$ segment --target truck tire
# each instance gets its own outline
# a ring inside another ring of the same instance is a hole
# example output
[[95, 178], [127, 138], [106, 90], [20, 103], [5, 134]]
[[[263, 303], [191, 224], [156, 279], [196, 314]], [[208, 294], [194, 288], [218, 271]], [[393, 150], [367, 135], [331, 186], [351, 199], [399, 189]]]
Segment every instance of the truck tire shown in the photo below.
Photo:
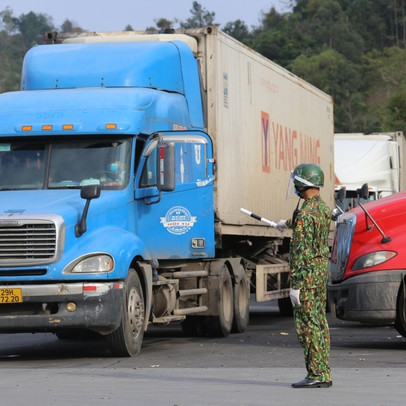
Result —
[[235, 271], [237, 275], [237, 280], [233, 288], [233, 301], [234, 315], [231, 333], [240, 333], [244, 332], [249, 322], [249, 308], [250, 292], [248, 280], [244, 267], [241, 263]]
[[145, 307], [143, 291], [139, 277], [134, 269], [130, 269], [129, 273], [124, 286], [123, 303], [121, 321], [119, 328], [107, 336], [107, 342], [111, 352], [115, 356], [123, 357], [134, 356], [138, 354], [141, 348], [144, 334]]
[[208, 316], [206, 321], [208, 334], [213, 337], [225, 337], [229, 335], [232, 327], [234, 310], [233, 303], [233, 287], [230, 273], [226, 265], [224, 264], [221, 270], [220, 279], [222, 282], [218, 294], [218, 304], [219, 314], [216, 316]]
[[396, 330], [404, 337], [406, 337], [406, 294], [405, 292], [406, 286], [404, 282], [400, 287], [400, 288], [397, 301], [397, 315], [395, 325]]

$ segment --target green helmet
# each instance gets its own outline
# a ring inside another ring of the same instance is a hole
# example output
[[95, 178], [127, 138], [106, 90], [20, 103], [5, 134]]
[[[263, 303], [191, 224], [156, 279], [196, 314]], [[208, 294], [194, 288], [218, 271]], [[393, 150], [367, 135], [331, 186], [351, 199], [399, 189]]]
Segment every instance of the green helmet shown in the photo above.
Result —
[[295, 168], [293, 174], [292, 172], [292, 177], [294, 181], [294, 186], [315, 187], [324, 187], [324, 174], [321, 168], [317, 165], [310, 163], [302, 163]]

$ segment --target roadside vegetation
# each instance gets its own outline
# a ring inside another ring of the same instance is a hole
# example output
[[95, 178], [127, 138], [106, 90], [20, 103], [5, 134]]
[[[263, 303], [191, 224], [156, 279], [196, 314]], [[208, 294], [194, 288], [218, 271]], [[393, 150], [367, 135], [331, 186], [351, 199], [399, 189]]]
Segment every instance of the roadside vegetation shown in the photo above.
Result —
[[[258, 12], [261, 16], [259, 25], [250, 27], [242, 20], [231, 21], [220, 27], [225, 32], [334, 97], [335, 115], [335, 132], [355, 132], [406, 131], [406, 0], [291, 0], [291, 11], [281, 13], [272, 8]], [[86, 27], [79, 27], [67, 18], [61, 27], [55, 27], [51, 16], [31, 12], [15, 17], [11, 8], [0, 11], [0, 92], [19, 89], [21, 66], [24, 54], [33, 45], [42, 43], [43, 33], [48, 31], [71, 32], [86, 31]], [[209, 11], [195, 1], [191, 3], [190, 16], [184, 21], [156, 18], [154, 27], [144, 27], [150, 32], [164, 32], [170, 30], [217, 25], [215, 12]], [[122, 30], [133, 30], [131, 22]]]

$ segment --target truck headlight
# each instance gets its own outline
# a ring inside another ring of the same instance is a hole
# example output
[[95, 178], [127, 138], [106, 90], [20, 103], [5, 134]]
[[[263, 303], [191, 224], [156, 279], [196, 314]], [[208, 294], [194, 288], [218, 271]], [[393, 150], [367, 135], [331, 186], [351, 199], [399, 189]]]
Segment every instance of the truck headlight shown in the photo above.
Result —
[[99, 254], [101, 255], [96, 255], [85, 258], [81, 260], [72, 268], [70, 272], [75, 273], [106, 273], [112, 271], [114, 267], [114, 261], [112, 257], [108, 255], [104, 254]]
[[383, 263], [396, 256], [398, 253], [391, 251], [377, 251], [375, 252], [369, 253], [362, 256], [357, 259], [352, 267], [352, 271], [360, 270], [366, 268], [376, 266]]

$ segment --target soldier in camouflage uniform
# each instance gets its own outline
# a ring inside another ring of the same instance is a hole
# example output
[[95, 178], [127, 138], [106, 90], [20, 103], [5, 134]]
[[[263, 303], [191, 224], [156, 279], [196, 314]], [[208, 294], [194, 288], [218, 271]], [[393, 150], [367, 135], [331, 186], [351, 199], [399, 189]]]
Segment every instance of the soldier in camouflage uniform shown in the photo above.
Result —
[[277, 224], [280, 230], [287, 227], [292, 228], [292, 236], [290, 248], [290, 272], [291, 286], [290, 295], [293, 307], [296, 329], [299, 341], [304, 350], [306, 368], [308, 373], [305, 379], [291, 385], [295, 388], [330, 387], [332, 383], [331, 372], [329, 365], [330, 339], [329, 328], [326, 316], [326, 294], [328, 271], [328, 258], [329, 254], [328, 239], [331, 217], [331, 212], [319, 195], [319, 188], [324, 185], [324, 174], [319, 166], [312, 164], [300, 164], [294, 170], [292, 177], [295, 188], [295, 193], [305, 200], [300, 210], [296, 210], [292, 220], [282, 220]]

